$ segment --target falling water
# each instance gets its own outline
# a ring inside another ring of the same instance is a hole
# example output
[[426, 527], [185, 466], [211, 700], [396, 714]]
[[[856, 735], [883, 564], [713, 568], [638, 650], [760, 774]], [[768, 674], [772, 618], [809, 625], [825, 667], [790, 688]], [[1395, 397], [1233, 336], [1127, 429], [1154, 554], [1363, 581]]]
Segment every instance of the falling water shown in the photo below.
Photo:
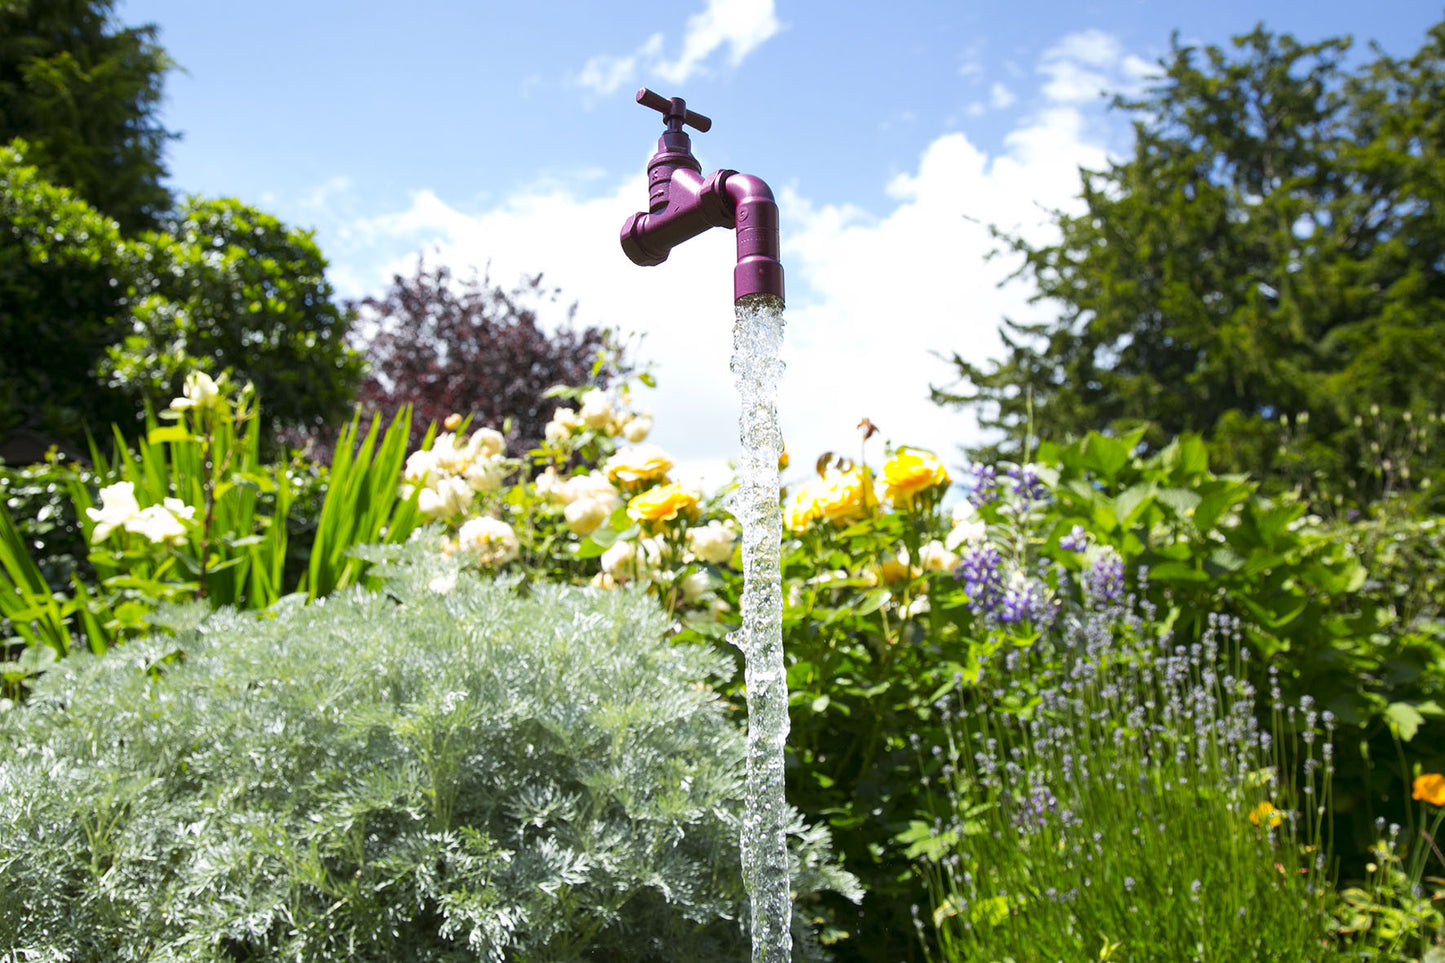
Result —
[[787, 686], [782, 654], [780, 545], [781, 533], [779, 462], [783, 450], [776, 409], [777, 388], [783, 367], [780, 355], [783, 327], [783, 302], [778, 296], [758, 294], [743, 297], [737, 301], [732, 365], [741, 399], [742, 472], [740, 484], [733, 497], [732, 511], [742, 524], [743, 565], [742, 628], [730, 638], [744, 653], [748, 713], [746, 814], [741, 845], [744, 879], [751, 898], [753, 963], [787, 963], [791, 958], [791, 897], [786, 836], [787, 814], [784, 789], [784, 748], [789, 727]]

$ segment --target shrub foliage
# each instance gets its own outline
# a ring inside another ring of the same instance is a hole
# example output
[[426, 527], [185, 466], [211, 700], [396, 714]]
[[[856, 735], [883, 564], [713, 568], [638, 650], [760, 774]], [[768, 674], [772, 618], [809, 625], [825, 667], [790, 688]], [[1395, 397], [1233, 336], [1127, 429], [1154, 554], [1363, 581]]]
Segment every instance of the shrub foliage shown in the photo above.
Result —
[[[386, 593], [347, 591], [314, 606], [284, 605], [264, 614], [177, 609], [171, 636], [134, 643], [101, 658], [68, 658], [37, 687], [29, 704], [0, 716], [0, 958], [91, 960], [734, 960], [747, 955], [737, 840], [741, 814], [742, 739], [708, 684], [730, 674], [728, 662], [697, 647], [665, 645], [659, 608], [643, 594], [540, 587], [525, 600], [510, 585], [409, 563], [392, 568]], [[851, 879], [832, 866], [823, 832], [795, 825], [796, 891], [853, 890]], [[815, 943], [803, 938], [799, 956], [817, 958]]]

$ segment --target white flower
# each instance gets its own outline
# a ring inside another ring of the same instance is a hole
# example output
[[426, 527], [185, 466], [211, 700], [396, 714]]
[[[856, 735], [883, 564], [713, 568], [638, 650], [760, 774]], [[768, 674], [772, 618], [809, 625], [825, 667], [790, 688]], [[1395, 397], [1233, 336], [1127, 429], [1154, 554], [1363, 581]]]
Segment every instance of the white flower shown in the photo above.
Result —
[[712, 564], [722, 564], [731, 559], [736, 541], [736, 534], [732, 528], [719, 520], [712, 520], [707, 525], [688, 530], [686, 537], [688, 547], [696, 558]]
[[455, 587], [459, 573], [455, 571], [450, 571], [435, 577], [428, 581], [427, 588], [431, 591], [438, 594], [449, 594]]
[[473, 498], [473, 491], [463, 479], [452, 477], [444, 477], [434, 481], [420, 492], [417, 505], [420, 511], [432, 518], [443, 520], [451, 518], [465, 511], [469, 506]]
[[577, 536], [588, 536], [605, 523], [618, 506], [609, 506], [596, 498], [582, 497], [574, 500], [566, 505], [564, 512], [568, 528]]
[[458, 446], [455, 434], [450, 432], [445, 432], [436, 436], [431, 450], [433, 467], [452, 474], [460, 474], [465, 468], [467, 461], [467, 453], [465, 449]]
[[188, 521], [193, 520], [196, 510], [194, 506], [187, 505], [178, 498], [167, 498], [163, 499], [163, 506], [170, 512], [177, 517]]
[[91, 536], [92, 544], [104, 541], [114, 529], [123, 525], [140, 514], [140, 508], [134, 496], [134, 487], [132, 482], [120, 482], [101, 489], [99, 493], [102, 501], [102, 509], [86, 508], [87, 515], [96, 523]]
[[472, 555], [482, 565], [500, 565], [517, 557], [519, 553], [518, 539], [512, 527], [504, 521], [486, 516], [470, 519], [462, 525], [457, 534], [459, 549]]
[[633, 444], [638, 444], [645, 440], [653, 426], [653, 419], [651, 415], [644, 414], [635, 417], [628, 421], [622, 428], [622, 433], [626, 440]]
[[986, 536], [987, 526], [985, 521], [978, 516], [975, 506], [971, 502], [964, 500], [955, 505], [951, 511], [953, 527], [945, 541], [945, 547], [951, 551], [963, 544], [980, 544]]
[[171, 409], [179, 411], [191, 408], [202, 410], [218, 405], [221, 401], [219, 385], [203, 372], [196, 371], [188, 374], [183, 387], [183, 396], [172, 400], [170, 405]]
[[432, 450], [416, 450], [409, 455], [404, 466], [403, 477], [407, 482], [420, 482], [434, 470], [434, 456]]
[[599, 389], [593, 388], [582, 396], [579, 416], [583, 424], [595, 430], [606, 430], [612, 423], [614, 415], [611, 400], [605, 393]]
[[660, 542], [651, 538], [645, 538], [638, 541], [629, 541], [617, 542], [602, 555], [600, 561], [602, 570], [613, 578], [619, 584], [637, 575], [646, 576], [660, 563], [662, 552]]
[[505, 437], [495, 429], [483, 427], [472, 433], [467, 445], [467, 452], [470, 457], [475, 458], [479, 455], [490, 458], [502, 455], [505, 450]]
[[561, 487], [559, 496], [565, 504], [579, 499], [589, 498], [600, 502], [607, 506], [609, 513], [616, 510], [622, 504], [620, 495], [604, 473], [595, 469], [585, 475], [579, 475], [569, 478]]
[[125, 521], [124, 526], [126, 530], [142, 535], [153, 543], [181, 544], [185, 539], [186, 531], [180, 520], [164, 506], [152, 505], [142, 510], [135, 516]]
[[546, 442], [555, 445], [561, 445], [569, 440], [573, 431], [582, 425], [577, 413], [574, 409], [562, 407], [555, 410], [551, 419], [545, 427], [544, 432]]
[[462, 476], [473, 491], [477, 492], [494, 491], [500, 488], [506, 469], [504, 459], [495, 456], [483, 455], [468, 461]]
[[919, 551], [919, 561], [925, 571], [931, 572], [950, 571], [959, 563], [959, 557], [938, 540], [932, 540], [921, 547]]
[[553, 467], [549, 466], [535, 478], [534, 484], [538, 494], [556, 501], [565, 501], [562, 494], [565, 484]]
[[706, 572], [701, 570], [694, 570], [680, 580], [679, 585], [685, 600], [689, 602], [696, 601], [710, 586], [710, 580]]

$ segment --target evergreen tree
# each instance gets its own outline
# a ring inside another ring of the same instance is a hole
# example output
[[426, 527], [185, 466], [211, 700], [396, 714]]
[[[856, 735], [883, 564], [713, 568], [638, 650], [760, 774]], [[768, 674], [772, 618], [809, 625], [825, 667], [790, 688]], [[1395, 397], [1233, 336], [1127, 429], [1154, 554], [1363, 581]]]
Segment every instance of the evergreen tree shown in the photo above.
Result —
[[[1445, 213], [1445, 122], [1439, 109], [1445, 89], [1445, 24], [1440, 24], [1413, 58], [1398, 61], [1383, 55], [1353, 73], [1344, 67], [1349, 38], [1306, 44], [1259, 28], [1234, 40], [1232, 51], [1174, 45], [1157, 81], [1140, 99], [1114, 102], [1134, 117], [1134, 155], [1098, 171], [1082, 171], [1084, 213], [1054, 215], [1061, 240], [1041, 247], [1000, 233], [1037, 289], [1036, 303], [1058, 306], [1057, 318], [1030, 323], [1005, 322], [1006, 357], [985, 369], [953, 356], [965, 388], [933, 391], [939, 403], [980, 405], [982, 424], [1005, 431], [990, 455], [1020, 458], [1029, 432], [1052, 439], [1148, 424], [1152, 446], [1184, 430], [1205, 433], [1229, 470], [1253, 471], [1276, 487], [1301, 484], [1315, 494], [1342, 494], [1361, 502], [1440, 473], [1445, 462], [1419, 430], [1445, 395]], [[1403, 479], [1363, 422], [1372, 415], [1412, 429], [1395, 440], [1416, 463], [1415, 477]]]
[[29, 158], [49, 181], [71, 189], [103, 214], [118, 222], [123, 235], [157, 225], [173, 200], [161, 181], [166, 174], [161, 155], [170, 135], [157, 120], [164, 76], [173, 65], [157, 42], [155, 26], [121, 27], [112, 19], [113, 0], [0, 0], [0, 146], [20, 137], [30, 142]]

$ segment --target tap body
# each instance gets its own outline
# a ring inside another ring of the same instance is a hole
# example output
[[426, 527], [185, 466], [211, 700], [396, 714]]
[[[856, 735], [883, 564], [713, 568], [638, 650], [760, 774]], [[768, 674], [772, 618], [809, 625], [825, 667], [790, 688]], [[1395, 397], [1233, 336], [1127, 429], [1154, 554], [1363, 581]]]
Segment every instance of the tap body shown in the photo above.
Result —
[[681, 129], [684, 123], [706, 132], [712, 122], [686, 109], [682, 98], [665, 99], [645, 89], [637, 94], [638, 101], [664, 113], [667, 126], [649, 166], [649, 211], [633, 214], [625, 221], [621, 233], [622, 248], [632, 262], [649, 267], [664, 262], [675, 246], [715, 226], [735, 230], [737, 243], [737, 262], [734, 273], [735, 300], [751, 294], [770, 294], [782, 300], [784, 291], [776, 200], [767, 184], [758, 177], [722, 169], [704, 177], [691, 149], [689, 136]]

